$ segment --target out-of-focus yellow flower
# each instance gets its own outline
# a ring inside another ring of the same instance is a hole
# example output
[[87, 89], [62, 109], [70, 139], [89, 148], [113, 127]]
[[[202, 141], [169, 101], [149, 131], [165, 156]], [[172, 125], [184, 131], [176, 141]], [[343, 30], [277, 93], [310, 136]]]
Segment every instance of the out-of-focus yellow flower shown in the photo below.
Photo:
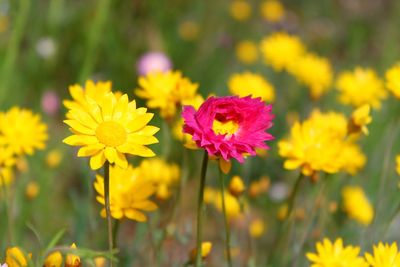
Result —
[[250, 95], [254, 98], [261, 97], [263, 101], [273, 102], [275, 98], [274, 87], [265, 79], [261, 75], [249, 72], [242, 73], [238, 73], [231, 75], [228, 82], [228, 86], [231, 93], [238, 96], [243, 97]]
[[214, 189], [210, 187], [205, 187], [204, 194], [204, 202], [207, 204], [213, 204], [215, 201], [217, 197], [217, 191]]
[[234, 19], [238, 21], [244, 21], [248, 20], [251, 15], [252, 11], [252, 7], [251, 7], [250, 3], [244, 0], [234, 0], [231, 2], [230, 9], [230, 14], [232, 17]]
[[36, 149], [44, 149], [47, 138], [48, 140], [47, 125], [42, 122], [40, 116], [27, 109], [22, 109], [18, 107], [14, 107], [6, 112], [0, 112], [0, 145], [7, 146], [14, 153], [18, 155], [27, 154], [31, 156]]
[[62, 255], [59, 251], [57, 251], [48, 255], [45, 260], [44, 267], [61, 267], [62, 265], [63, 258]]
[[368, 263], [361, 257], [359, 255], [361, 249], [357, 246], [343, 246], [343, 241], [340, 237], [333, 243], [328, 239], [324, 238], [323, 242], [317, 242], [316, 247], [317, 253], [307, 253], [306, 256], [313, 264], [309, 266], [318, 267], [332, 267], [336, 266], [347, 267], [368, 267]]
[[388, 243], [384, 244], [380, 241], [377, 246], [375, 244], [373, 247], [373, 255], [369, 254], [371, 253], [367, 253], [366, 252], [365, 257], [367, 261], [371, 266], [372, 267], [395, 267], [400, 266], [400, 254], [398, 250], [397, 243], [392, 243], [391, 245], [387, 244]]
[[[147, 108], [137, 108], [135, 100], [130, 102], [126, 94], [117, 99], [111, 91], [103, 95], [99, 103], [88, 95], [85, 96], [84, 102], [80, 102], [80, 105], [73, 105], [69, 111], [69, 119], [63, 122], [71, 127], [72, 135], [64, 139], [63, 142], [72, 146], [82, 146], [78, 152], [78, 157], [90, 157], [90, 167], [94, 170], [101, 168], [106, 160], [112, 164], [114, 163], [122, 168], [126, 168], [128, 164], [125, 153], [145, 157], [151, 157], [155, 155], [153, 151], [145, 146], [159, 142], [153, 135], [160, 129], [156, 127], [147, 125], [153, 117], [153, 113], [147, 113]], [[71, 94], [76, 101], [78, 101], [73, 90], [71, 90]]]
[[369, 124], [372, 122], [372, 118], [370, 115], [370, 106], [366, 104], [354, 110], [352, 114], [349, 122], [348, 129], [349, 133], [357, 133], [361, 132], [365, 134], [366, 135], [370, 134], [369, 133], [367, 126]]
[[177, 184], [180, 178], [180, 170], [178, 165], [174, 164], [169, 164], [163, 160], [159, 158], [155, 158], [151, 159], [142, 161], [139, 167], [140, 171], [140, 179], [146, 179], [152, 182], [156, 188], [156, 197], [162, 200], [168, 199], [171, 195], [170, 188]]
[[62, 155], [61, 151], [57, 149], [52, 149], [54, 150], [49, 151], [47, 155], [46, 156], [46, 163], [48, 167], [52, 168], [56, 168], [60, 163], [62, 159]]
[[396, 156], [396, 171], [399, 176], [400, 174], [400, 154]]
[[20, 157], [16, 159], [16, 163], [15, 166], [18, 171], [22, 173], [24, 173], [28, 172], [29, 168], [28, 162], [27, 161], [25, 157]]
[[21, 250], [20, 248], [16, 247], [11, 247], [6, 250], [6, 257], [5, 261], [8, 267], [23, 267], [28, 266], [27, 257]]
[[336, 86], [340, 93], [339, 97], [339, 101], [344, 104], [349, 104], [355, 107], [359, 107], [363, 105], [368, 104], [375, 109], [379, 109], [381, 106], [381, 101], [387, 97], [387, 92], [381, 79], [379, 78], [374, 70], [367, 68], [356, 67], [354, 71], [345, 71], [339, 74], [338, 78], [336, 82]]
[[149, 108], [160, 109], [161, 115], [163, 118], [170, 119], [177, 113], [177, 106], [182, 105], [184, 101], [191, 100], [197, 96], [198, 83], [192, 83], [189, 79], [182, 76], [181, 72], [175, 71], [160, 72], [156, 71], [157, 72], [151, 72], [144, 76], [139, 77], [139, 88], [135, 89], [135, 94], [142, 98], [147, 99], [147, 104]]
[[106, 267], [107, 260], [105, 259], [107, 258], [102, 257], [98, 257], [94, 259], [95, 265], [97, 267]]
[[281, 221], [285, 220], [287, 218], [288, 214], [288, 205], [286, 204], [280, 206], [277, 212], [277, 218]]
[[[74, 254], [70, 253], [69, 252], [66, 256], [65, 265], [65, 267], [79, 267], [81, 266], [81, 262], [80, 257]], [[77, 249], [76, 248], [76, 244], [74, 243], [69, 247], [73, 250]]]
[[[3, 184], [7, 186], [11, 184], [14, 180], [14, 174], [11, 168], [7, 167], [3, 167], [1, 168], [0, 169], [0, 186], [3, 186]], [[1, 192], [0, 190], [0, 194], [1, 196]]]
[[251, 64], [256, 62], [258, 58], [258, 48], [255, 42], [249, 40], [245, 40], [238, 43], [235, 48], [235, 53], [238, 60], [242, 63], [247, 64]]
[[269, 189], [270, 185], [270, 181], [269, 177], [265, 176], [264, 176], [259, 179], [259, 180], [251, 182], [249, 188], [248, 193], [250, 197], [254, 198], [258, 196], [263, 193], [267, 192]]
[[265, 0], [261, 5], [261, 14], [266, 21], [274, 23], [280, 22], [283, 18], [285, 14], [285, 10], [284, 7], [280, 1], [274, 0]]
[[199, 35], [199, 28], [198, 23], [192, 20], [187, 20], [180, 23], [178, 30], [179, 35], [183, 40], [188, 41], [192, 41], [197, 39]]
[[16, 164], [16, 161], [15, 156], [12, 150], [8, 147], [0, 146], [0, 187], [4, 185], [9, 185], [14, 179], [14, 175], [12, 167]]
[[[210, 242], [202, 242], [201, 247], [201, 255], [203, 259], [207, 257], [211, 252], [212, 248], [212, 243]], [[197, 253], [197, 248], [195, 248], [191, 250], [190, 255], [190, 261], [193, 262], [195, 261]]]
[[[240, 204], [236, 197], [235, 197], [228, 192], [224, 192], [225, 206], [226, 213], [228, 220], [236, 219], [237, 218], [241, 215], [241, 211]], [[221, 192], [218, 192], [215, 201], [215, 206], [221, 213], [222, 211], [222, 196]]]
[[249, 232], [250, 236], [254, 238], [258, 238], [262, 236], [264, 234], [265, 230], [265, 225], [262, 219], [256, 219], [252, 221], [251, 222], [249, 226]]
[[391, 93], [397, 98], [400, 99], [400, 63], [399, 63], [387, 70], [385, 75], [386, 77], [386, 86]]
[[289, 68], [289, 72], [301, 83], [308, 87], [310, 94], [313, 99], [318, 99], [331, 88], [333, 77], [333, 72], [331, 64], [327, 58], [320, 57], [312, 53], [308, 53], [293, 61]]
[[350, 218], [355, 220], [361, 224], [367, 226], [372, 222], [374, 216], [374, 212], [373, 208], [364, 192], [362, 188], [358, 186], [347, 186], [342, 189], [343, 206], [344, 210]]
[[9, 26], [9, 17], [5, 15], [0, 15], [0, 33], [2, 33], [6, 31], [7, 31], [7, 30]]
[[[142, 179], [140, 169], [138, 168], [134, 168], [130, 165], [125, 169], [120, 168], [117, 166], [112, 166], [110, 169], [110, 208], [112, 217], [116, 219], [121, 219], [125, 217], [129, 219], [141, 222], [147, 221], [147, 218], [143, 211], [153, 211], [157, 209], [157, 205], [148, 198], [156, 192], [156, 188], [153, 184], [153, 182], [147, 179]], [[95, 189], [99, 195], [96, 198], [100, 204], [104, 205], [105, 201], [104, 196], [104, 180], [102, 176], [97, 175], [94, 184]], [[100, 214], [104, 217], [106, 216], [105, 210], [104, 206]]]
[[31, 200], [37, 197], [38, 193], [39, 195], [40, 188], [37, 182], [32, 181], [28, 183], [25, 190], [25, 194], [28, 199]]
[[270, 35], [264, 38], [261, 43], [261, 50], [264, 57], [265, 63], [272, 66], [276, 71], [288, 70], [289, 67], [305, 53], [305, 48], [302, 42], [299, 37], [289, 34], [285, 32], [278, 32]]
[[245, 186], [243, 181], [240, 176], [235, 175], [235, 176], [232, 177], [228, 187], [229, 191], [233, 196], [238, 197], [242, 195], [245, 190]]
[[354, 174], [365, 165], [365, 157], [361, 152], [357, 145], [347, 139], [347, 120], [343, 114], [332, 112], [326, 113], [322, 113], [315, 109], [308, 119], [302, 123], [296, 122], [291, 129], [290, 139], [282, 140], [278, 143], [279, 153], [282, 157], [287, 158], [284, 163], [284, 168], [290, 170], [301, 168], [302, 173], [307, 176], [312, 176], [318, 171], [323, 171], [329, 173], [335, 173], [342, 170]]

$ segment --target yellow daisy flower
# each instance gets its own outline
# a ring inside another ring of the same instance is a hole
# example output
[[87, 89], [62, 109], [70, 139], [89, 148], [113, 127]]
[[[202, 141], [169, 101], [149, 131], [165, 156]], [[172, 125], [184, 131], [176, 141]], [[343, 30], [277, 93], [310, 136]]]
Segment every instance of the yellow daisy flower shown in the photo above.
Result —
[[258, 238], [262, 236], [264, 234], [265, 230], [265, 225], [263, 220], [258, 218], [259, 219], [255, 219], [250, 223], [248, 231], [249, 231], [250, 236], [254, 238]]
[[367, 126], [369, 124], [372, 122], [372, 118], [370, 115], [370, 106], [367, 104], [364, 105], [354, 110], [351, 116], [348, 127], [349, 133], [357, 133], [361, 132], [365, 134], [366, 135], [370, 134], [369, 133]]
[[243, 0], [234, 0], [231, 2], [230, 9], [230, 14], [232, 17], [234, 19], [238, 21], [244, 21], [248, 20], [251, 15], [252, 11], [252, 7], [251, 6], [247, 1]]
[[328, 59], [318, 56], [312, 53], [308, 53], [300, 57], [291, 64], [289, 68], [289, 72], [301, 83], [308, 87], [310, 94], [313, 99], [318, 99], [325, 93], [329, 90], [332, 83], [333, 77], [333, 72], [332, 67]]
[[311, 261], [310, 267], [338, 267], [336, 266], [345, 267], [368, 267], [368, 265], [363, 258], [359, 256], [360, 248], [357, 246], [343, 246], [343, 241], [340, 237], [333, 243], [328, 239], [324, 238], [323, 242], [317, 242], [316, 247], [317, 253], [306, 253], [307, 258]]
[[62, 265], [63, 258], [61, 253], [59, 251], [55, 251], [48, 255], [45, 260], [44, 267], [61, 267]]
[[24, 254], [20, 248], [16, 247], [11, 247], [6, 250], [6, 257], [5, 261], [8, 267], [23, 267], [28, 266], [27, 255]]
[[374, 211], [372, 206], [364, 192], [362, 188], [358, 186], [347, 186], [342, 189], [343, 206], [344, 210], [350, 218], [355, 220], [361, 224], [365, 225], [365, 226], [369, 225], [372, 221], [374, 216]]
[[[68, 253], [66, 256], [65, 263], [65, 267], [80, 267], [81, 265], [81, 260], [79, 256], [71, 253]], [[74, 243], [69, 247], [73, 250], [75, 250], [77, 248], [75, 243]]]
[[235, 53], [238, 60], [242, 63], [247, 64], [251, 64], [256, 62], [258, 58], [258, 48], [255, 42], [249, 40], [245, 40], [238, 43], [235, 48]]
[[275, 23], [280, 22], [283, 18], [285, 14], [285, 10], [284, 7], [280, 1], [274, 0], [265, 0], [261, 5], [261, 13], [264, 19], [269, 22]]
[[238, 197], [242, 195], [246, 188], [244, 183], [241, 177], [236, 175], [232, 177], [228, 187], [229, 192], [233, 195], [233, 196]]
[[85, 108], [78, 106], [71, 107], [69, 111], [70, 119], [63, 121], [71, 127], [72, 135], [64, 139], [63, 142], [72, 146], [82, 146], [78, 152], [78, 157], [91, 157], [90, 162], [90, 167], [94, 170], [101, 168], [106, 160], [111, 163], [114, 163], [123, 168], [126, 168], [128, 164], [126, 158], [125, 153], [145, 157], [151, 157], [155, 155], [153, 151], [145, 146], [159, 142], [153, 135], [158, 132], [159, 128], [147, 125], [154, 115], [151, 113], [147, 113], [147, 108], [137, 108], [135, 100], [130, 102], [126, 94], [117, 99], [114, 94], [110, 92], [104, 95], [102, 99], [97, 102], [86, 95], [83, 105]]
[[359, 107], [365, 104], [369, 104], [373, 108], [378, 110], [381, 106], [381, 101], [387, 97], [387, 92], [384, 87], [383, 83], [374, 70], [366, 68], [357, 67], [354, 71], [347, 71], [340, 73], [336, 82], [336, 87], [340, 93], [339, 97], [339, 101], [344, 104], [349, 104], [355, 107]]
[[172, 117], [176, 114], [178, 106], [181, 105], [185, 101], [193, 99], [197, 96], [196, 92], [198, 88], [198, 83], [192, 83], [189, 79], [182, 76], [181, 72], [177, 71], [159, 72], [158, 71], [149, 73], [145, 76], [139, 77], [139, 85], [140, 87], [135, 90], [135, 94], [142, 98], [147, 99], [147, 107], [155, 109], [160, 109], [162, 117], [167, 119]]
[[386, 79], [386, 86], [391, 93], [397, 98], [400, 99], [400, 63], [397, 64], [386, 71], [385, 75]]
[[275, 97], [274, 87], [265, 79], [261, 75], [249, 72], [245, 72], [243, 73], [238, 73], [231, 75], [228, 82], [228, 86], [231, 93], [238, 96], [243, 97], [250, 95], [254, 98], [261, 97], [263, 101], [272, 102], [274, 101]]
[[[137, 168], [130, 166], [126, 169], [122, 169], [117, 166], [112, 166], [110, 169], [110, 204], [111, 216], [117, 219], [121, 219], [125, 217], [132, 220], [143, 222], [147, 220], [147, 218], [143, 211], [152, 211], [157, 209], [156, 204], [147, 199], [156, 192], [156, 188], [153, 184], [153, 182], [147, 179], [142, 179], [142, 172]], [[104, 196], [104, 180], [102, 176], [97, 175], [94, 184], [95, 189], [98, 193], [97, 200], [100, 204], [104, 205], [105, 201]], [[106, 217], [105, 208], [103, 208], [101, 212], [102, 217]]]
[[366, 252], [365, 257], [367, 261], [371, 266], [372, 267], [400, 267], [400, 254], [398, 250], [397, 243], [392, 243], [391, 245], [387, 244], [388, 243], [384, 244], [380, 241], [377, 246], [373, 245], [373, 255], [369, 254], [371, 253], [367, 253]]
[[271, 66], [277, 71], [287, 70], [292, 63], [305, 53], [305, 48], [299, 37], [289, 34], [285, 32], [278, 32], [264, 38], [261, 43], [261, 51], [264, 57], [265, 63]]
[[400, 174], [400, 154], [396, 156], [396, 171], [399, 176]]
[[47, 125], [42, 122], [40, 116], [27, 109], [22, 109], [18, 107], [14, 107], [6, 112], [0, 112], [0, 145], [7, 146], [11, 151], [17, 155], [21, 155], [25, 154], [32, 155], [36, 149], [44, 149], [47, 138], [48, 140]]

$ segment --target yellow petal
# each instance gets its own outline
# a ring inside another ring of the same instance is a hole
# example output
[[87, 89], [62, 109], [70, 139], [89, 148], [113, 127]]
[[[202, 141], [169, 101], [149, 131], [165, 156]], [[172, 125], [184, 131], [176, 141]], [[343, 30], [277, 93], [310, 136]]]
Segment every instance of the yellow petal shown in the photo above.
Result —
[[128, 123], [127, 127], [130, 133], [137, 131], [145, 127], [149, 121], [153, 118], [154, 114], [150, 113], [146, 113], [146, 114], [139, 115], [134, 119]]
[[116, 101], [114, 95], [111, 93], [109, 93], [105, 95], [101, 104], [101, 108], [102, 114], [104, 121], [107, 121], [112, 119], [113, 112], [115, 101]]
[[118, 147], [117, 148], [118, 151], [124, 153], [145, 157], [151, 157], [155, 156], [155, 153], [150, 149], [144, 146], [130, 143], [125, 143], [125, 144]]
[[127, 218], [141, 222], [143, 222], [147, 221], [147, 219], [145, 215], [141, 212], [131, 209], [125, 211], [125, 215]]
[[93, 144], [98, 143], [98, 139], [94, 136], [86, 135], [71, 135], [63, 140], [63, 142], [69, 145], [74, 146], [90, 145]]
[[90, 166], [92, 170], [96, 170], [102, 167], [105, 162], [106, 158], [105, 157], [104, 152], [102, 149], [100, 152], [91, 157], [90, 162]]
[[142, 145], [147, 145], [154, 144], [159, 142], [157, 138], [153, 136], [145, 136], [134, 133], [132, 134], [128, 134], [128, 137], [127, 142]]
[[119, 98], [117, 103], [114, 109], [113, 116], [113, 120], [118, 120], [123, 117], [126, 113], [128, 106], [128, 96], [125, 94]]
[[154, 126], [148, 125], [146, 126], [142, 129], [141, 130], [136, 132], [137, 134], [150, 136], [155, 134], [156, 133], [161, 129], [159, 128]]
[[134, 208], [146, 211], [152, 211], [157, 209], [158, 208], [156, 204], [154, 202], [147, 200], [143, 200], [145, 201], [137, 202], [132, 204], [131, 207]]
[[65, 123], [70, 126], [73, 130], [79, 133], [87, 135], [94, 135], [96, 130], [88, 128], [83, 125], [77, 121], [75, 120], [64, 120], [64, 124]]
[[105, 147], [104, 145], [100, 143], [95, 143], [97, 144], [88, 145], [83, 147], [79, 149], [77, 156], [80, 157], [86, 157], [91, 156], [98, 153], [101, 150]]
[[117, 151], [116, 154], [115, 160], [115, 164], [124, 169], [126, 169], [128, 167], [128, 163], [125, 155], [124, 154]]
[[115, 148], [111, 147], [106, 147], [104, 151], [105, 157], [110, 163], [114, 163], [115, 161], [116, 156], [117, 158], [117, 152]]

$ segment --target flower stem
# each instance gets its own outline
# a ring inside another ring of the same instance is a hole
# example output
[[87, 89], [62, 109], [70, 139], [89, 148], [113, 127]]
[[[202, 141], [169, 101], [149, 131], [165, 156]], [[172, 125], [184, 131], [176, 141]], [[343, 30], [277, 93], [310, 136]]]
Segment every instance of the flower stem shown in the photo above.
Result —
[[222, 208], [224, 221], [225, 229], [225, 239], [226, 237], [225, 245], [227, 261], [229, 267], [232, 267], [232, 262], [230, 248], [230, 231], [229, 224], [226, 211], [225, 198], [224, 191], [225, 193], [225, 184], [224, 177], [221, 170], [219, 170], [220, 183], [221, 187], [221, 194]]
[[205, 150], [202, 164], [201, 175], [198, 199], [197, 216], [197, 253], [196, 258], [195, 267], [199, 267], [202, 266], [202, 233], [202, 225], [204, 209], [204, 191], [205, 185], [206, 175], [208, 160], [208, 154]]
[[301, 182], [305, 176], [300, 172], [299, 176], [296, 181], [292, 191], [288, 200], [287, 218], [289, 218], [290, 217], [293, 210], [294, 209], [295, 199], [300, 187]]
[[8, 232], [9, 243], [11, 247], [14, 243], [13, 226], [13, 224], [11, 214], [11, 204], [10, 206], [8, 191], [5, 179], [0, 172], [0, 183], [2, 188], [2, 192], [4, 200], [6, 216], [7, 216]]
[[[104, 185], [105, 205], [106, 214], [108, 229], [108, 235], [109, 249], [110, 253], [112, 253], [113, 247], [113, 241], [112, 222], [110, 208], [110, 180], [109, 163], [107, 160], [104, 165]], [[113, 267], [113, 263], [111, 259], [110, 261], [110, 266]]]

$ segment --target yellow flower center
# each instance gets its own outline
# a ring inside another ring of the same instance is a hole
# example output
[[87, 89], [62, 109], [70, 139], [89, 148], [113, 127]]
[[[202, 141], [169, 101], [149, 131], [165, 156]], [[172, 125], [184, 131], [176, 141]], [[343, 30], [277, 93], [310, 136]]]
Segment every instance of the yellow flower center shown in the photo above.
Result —
[[222, 122], [218, 120], [214, 120], [213, 122], [212, 129], [213, 130], [215, 134], [224, 135], [231, 135], [235, 134], [239, 127], [239, 125], [237, 122], [230, 120], [232, 121], [228, 121]]
[[123, 144], [126, 140], [127, 138], [127, 134], [124, 128], [119, 123], [112, 121], [106, 121], [99, 124], [99, 125], [96, 130], [96, 136], [99, 141], [103, 144], [109, 147], [116, 147]]

